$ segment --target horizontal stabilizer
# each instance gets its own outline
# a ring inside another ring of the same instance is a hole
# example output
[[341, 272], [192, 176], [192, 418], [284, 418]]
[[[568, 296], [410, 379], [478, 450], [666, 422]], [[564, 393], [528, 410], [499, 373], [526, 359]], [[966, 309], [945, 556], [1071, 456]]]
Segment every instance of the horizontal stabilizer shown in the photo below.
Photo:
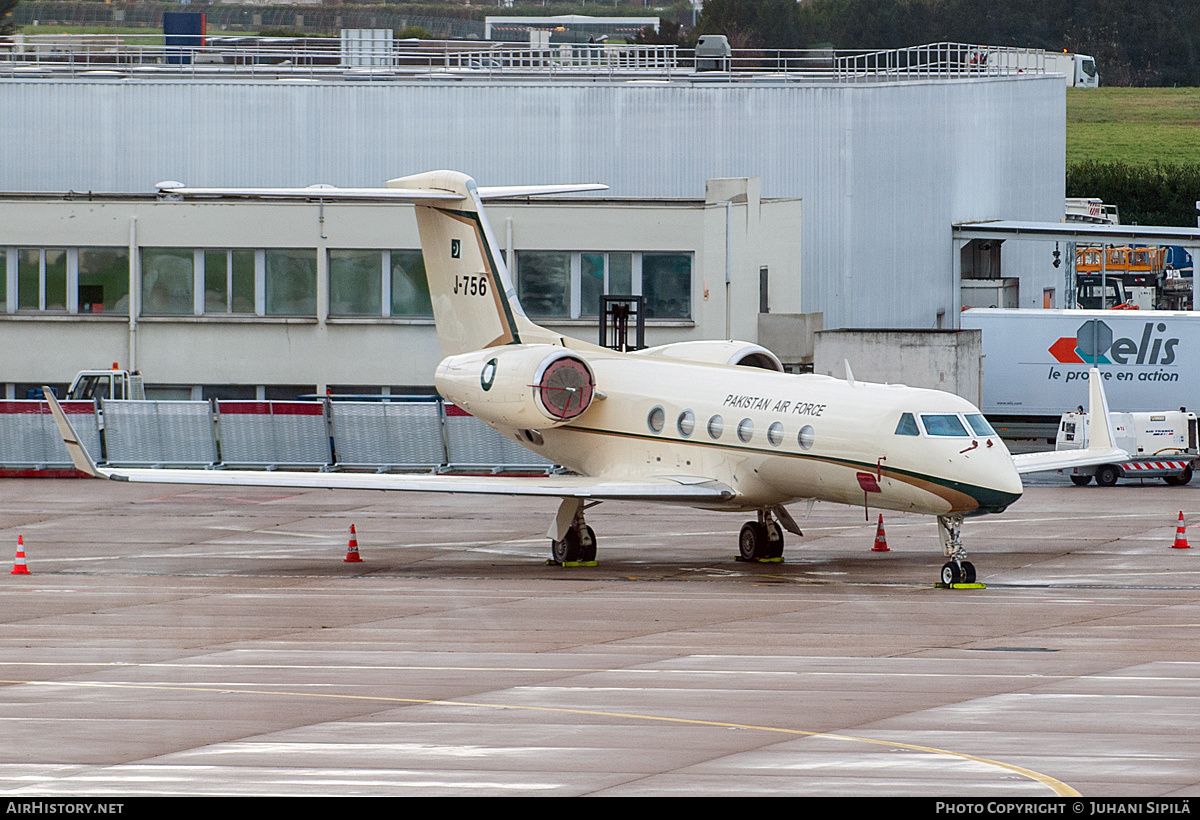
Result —
[[609, 186], [598, 183], [505, 186], [481, 186], [477, 188], [480, 199], [485, 200], [569, 193], [581, 193], [608, 190]]
[[1128, 452], [1116, 447], [1102, 451], [1085, 450], [1067, 451], [1052, 451], [1036, 453], [1019, 454], [1012, 457], [1013, 461], [1018, 473], [1023, 474], [1117, 463], [1130, 459]]
[[[184, 196], [250, 198], [305, 199], [329, 201], [344, 200], [387, 200], [403, 202], [462, 201], [465, 197], [460, 194], [437, 188], [393, 187], [392, 183], [404, 183], [409, 177], [388, 182], [388, 187], [355, 187], [345, 188], [321, 184], [304, 187], [191, 187], [172, 182], [159, 183], [157, 189], [160, 193]], [[570, 193], [582, 193], [608, 190], [608, 185], [596, 183], [575, 184], [525, 185], [509, 186], [481, 186], [476, 189], [481, 200], [487, 200]]]
[[464, 196], [447, 191], [406, 188], [342, 188], [325, 185], [315, 185], [306, 187], [208, 188], [159, 185], [160, 193], [202, 197], [230, 197], [328, 200], [391, 200], [403, 202], [432, 201], [454, 202], [463, 200]]

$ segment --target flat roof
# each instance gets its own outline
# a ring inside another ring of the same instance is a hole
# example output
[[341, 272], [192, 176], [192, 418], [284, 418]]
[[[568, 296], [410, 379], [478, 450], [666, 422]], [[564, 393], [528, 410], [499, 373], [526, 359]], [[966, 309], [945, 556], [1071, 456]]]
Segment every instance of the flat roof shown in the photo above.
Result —
[[957, 223], [952, 226], [953, 239], [1038, 239], [1048, 241], [1085, 242], [1097, 244], [1149, 244], [1200, 245], [1200, 227], [1143, 226], [1139, 225], [1108, 225], [1066, 222], [1031, 222], [999, 220], [987, 222]]

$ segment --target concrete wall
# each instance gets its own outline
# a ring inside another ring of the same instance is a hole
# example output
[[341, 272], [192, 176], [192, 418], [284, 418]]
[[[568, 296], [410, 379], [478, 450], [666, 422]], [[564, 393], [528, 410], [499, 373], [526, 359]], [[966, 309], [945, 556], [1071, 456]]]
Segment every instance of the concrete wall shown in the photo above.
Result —
[[981, 401], [982, 335], [980, 331], [895, 330], [891, 331], [856, 330], [817, 331], [814, 355], [814, 372], [839, 377], [845, 377], [844, 361], [848, 360], [856, 380], [881, 383], [900, 383], [910, 386], [937, 389], [956, 394], [979, 406]]

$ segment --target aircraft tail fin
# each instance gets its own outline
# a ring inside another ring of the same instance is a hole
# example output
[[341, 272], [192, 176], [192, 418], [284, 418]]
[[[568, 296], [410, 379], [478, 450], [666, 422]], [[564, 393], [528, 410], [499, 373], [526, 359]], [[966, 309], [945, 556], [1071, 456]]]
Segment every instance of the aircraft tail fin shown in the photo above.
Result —
[[1088, 450], [1105, 451], [1115, 448], [1116, 436], [1102, 382], [1102, 376], [1098, 368], [1089, 368], [1089, 425]]
[[1084, 450], [1055, 451], [1021, 454], [1012, 457], [1018, 473], [1022, 474], [1045, 471], [1091, 466], [1128, 460], [1130, 455], [1115, 444], [1116, 437], [1100, 372], [1097, 368], [1090, 368], [1089, 375], [1088, 447]]
[[482, 199], [603, 189], [601, 185], [511, 186], [500, 188], [478, 188], [470, 177], [453, 171], [436, 171], [387, 181], [387, 188], [445, 192], [447, 200], [413, 199], [439, 342], [444, 357], [508, 343], [557, 343], [558, 336], [529, 320], [520, 305], [508, 268], [483, 210]]

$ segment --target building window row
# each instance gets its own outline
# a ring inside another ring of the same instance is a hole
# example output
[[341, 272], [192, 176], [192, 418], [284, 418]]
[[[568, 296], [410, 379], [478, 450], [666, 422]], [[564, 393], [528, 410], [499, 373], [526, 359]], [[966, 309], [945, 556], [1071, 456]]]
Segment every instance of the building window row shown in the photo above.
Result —
[[334, 317], [432, 317], [432, 307], [422, 252], [418, 250], [329, 250], [329, 314]]
[[0, 312], [33, 311], [49, 311], [79, 313], [98, 313], [106, 311], [128, 311], [129, 280], [128, 250], [123, 248], [0, 248]]
[[692, 253], [630, 252], [519, 251], [515, 253], [514, 273], [521, 305], [529, 316], [536, 319], [589, 318], [599, 316], [601, 296], [641, 295], [645, 298], [646, 319], [692, 319], [692, 285], [693, 257]]
[[[254, 315], [258, 316], [317, 316], [317, 256], [314, 249], [231, 249], [147, 247], [140, 249], [140, 311], [143, 316]], [[602, 295], [640, 295], [645, 297], [646, 319], [691, 320], [693, 261], [692, 253], [625, 252], [516, 251], [514, 267], [520, 301], [529, 316], [536, 319], [597, 318]], [[129, 249], [124, 247], [70, 248], [15, 248], [0, 249], [0, 312], [129, 313]], [[329, 317], [432, 317], [431, 302], [421, 250], [334, 250], [328, 250]]]
[[143, 316], [224, 315], [295, 316], [316, 316], [317, 258], [313, 249], [205, 249], [148, 247], [141, 249], [141, 312]]

